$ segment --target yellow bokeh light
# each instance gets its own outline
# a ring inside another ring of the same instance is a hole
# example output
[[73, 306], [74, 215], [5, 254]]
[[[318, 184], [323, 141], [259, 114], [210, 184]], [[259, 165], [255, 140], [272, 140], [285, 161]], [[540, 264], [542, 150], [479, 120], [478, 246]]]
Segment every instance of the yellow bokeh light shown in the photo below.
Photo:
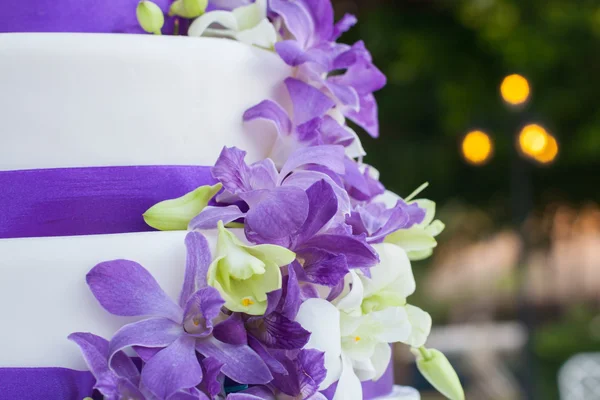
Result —
[[466, 161], [474, 165], [481, 165], [490, 159], [493, 151], [493, 145], [489, 136], [485, 133], [481, 131], [470, 131], [464, 138], [462, 142], [462, 154]]
[[543, 151], [536, 155], [535, 158], [537, 161], [543, 164], [548, 164], [554, 161], [557, 156], [559, 151], [559, 147], [557, 141], [553, 136], [549, 135], [548, 138], [547, 143]]
[[529, 97], [530, 93], [530, 87], [527, 79], [522, 76], [517, 74], [513, 74], [505, 77], [500, 87], [501, 94], [503, 99], [509, 104], [516, 105], [524, 103]]
[[545, 129], [539, 125], [535, 124], [529, 124], [522, 129], [519, 136], [519, 144], [521, 151], [525, 154], [534, 158], [545, 150], [549, 140], [549, 135]]

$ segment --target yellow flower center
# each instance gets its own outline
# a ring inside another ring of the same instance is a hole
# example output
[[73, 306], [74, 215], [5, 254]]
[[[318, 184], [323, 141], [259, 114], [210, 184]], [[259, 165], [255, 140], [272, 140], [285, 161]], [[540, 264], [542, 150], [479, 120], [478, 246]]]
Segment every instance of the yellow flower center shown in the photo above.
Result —
[[355, 342], [359, 342], [361, 339], [361, 337], [357, 336], [354, 338]]
[[254, 304], [254, 301], [248, 298], [246, 298], [242, 299], [242, 302], [241, 302], [244, 307], [249, 307], [249, 306]]

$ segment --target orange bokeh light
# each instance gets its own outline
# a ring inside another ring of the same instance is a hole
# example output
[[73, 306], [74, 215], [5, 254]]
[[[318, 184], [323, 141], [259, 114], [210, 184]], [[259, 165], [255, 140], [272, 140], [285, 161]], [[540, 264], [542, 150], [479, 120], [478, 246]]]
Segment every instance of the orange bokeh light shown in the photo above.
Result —
[[504, 78], [503, 82], [501, 83], [500, 90], [503, 99], [508, 103], [514, 105], [518, 105], [524, 103], [529, 98], [530, 92], [530, 88], [529, 83], [526, 78], [520, 75], [516, 74], [512, 74]]
[[476, 130], [468, 133], [463, 139], [461, 147], [463, 156], [466, 161], [474, 165], [482, 165], [490, 159], [493, 151], [493, 143], [489, 136], [484, 132]]

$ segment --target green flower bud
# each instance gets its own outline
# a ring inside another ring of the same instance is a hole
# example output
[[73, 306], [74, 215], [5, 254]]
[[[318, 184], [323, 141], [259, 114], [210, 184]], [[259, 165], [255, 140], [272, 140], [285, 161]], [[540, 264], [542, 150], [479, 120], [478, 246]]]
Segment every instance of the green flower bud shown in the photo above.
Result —
[[457, 375], [453, 367], [443, 353], [435, 349], [427, 349], [422, 347], [417, 350], [413, 350], [417, 357], [417, 366], [422, 375], [426, 378], [429, 383], [442, 394], [451, 400], [465, 400], [464, 391]]
[[165, 22], [163, 13], [159, 6], [151, 1], [145, 0], [141, 0], [138, 4], [136, 11], [137, 19], [142, 28], [147, 32], [159, 35], [161, 34], [161, 30]]
[[204, 14], [208, 4], [208, 0], [176, 0], [171, 6], [169, 10], [169, 16], [178, 16], [191, 19], [196, 18]]
[[213, 186], [202, 186], [187, 194], [179, 198], [163, 201], [155, 205], [146, 211], [143, 215], [145, 222], [150, 226], [156, 229], [164, 231], [181, 230], [186, 230], [191, 220], [196, 216], [205, 208], [212, 197], [216, 195], [223, 186], [219, 183]]

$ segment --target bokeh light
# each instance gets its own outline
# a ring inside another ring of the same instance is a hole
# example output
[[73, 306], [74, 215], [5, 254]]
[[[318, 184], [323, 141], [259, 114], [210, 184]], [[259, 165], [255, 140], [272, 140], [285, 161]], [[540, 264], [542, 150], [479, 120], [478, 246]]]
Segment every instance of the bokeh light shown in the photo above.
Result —
[[464, 159], [471, 164], [476, 165], [481, 165], [487, 162], [491, 158], [493, 150], [493, 144], [491, 138], [484, 132], [477, 130], [467, 133], [463, 139], [461, 148]]
[[549, 141], [549, 135], [543, 127], [537, 124], [529, 124], [522, 129], [519, 135], [519, 146], [521, 151], [526, 155], [534, 158], [544, 151]]
[[520, 75], [516, 74], [512, 74], [504, 78], [500, 88], [501, 94], [503, 99], [508, 103], [514, 105], [518, 105], [523, 103], [529, 98], [530, 92], [530, 87], [527, 79]]
[[559, 150], [558, 142], [553, 136], [549, 135], [548, 138], [547, 143], [543, 151], [538, 154], [535, 158], [537, 161], [543, 164], [548, 164], [553, 162], [556, 158], [558, 154]]

